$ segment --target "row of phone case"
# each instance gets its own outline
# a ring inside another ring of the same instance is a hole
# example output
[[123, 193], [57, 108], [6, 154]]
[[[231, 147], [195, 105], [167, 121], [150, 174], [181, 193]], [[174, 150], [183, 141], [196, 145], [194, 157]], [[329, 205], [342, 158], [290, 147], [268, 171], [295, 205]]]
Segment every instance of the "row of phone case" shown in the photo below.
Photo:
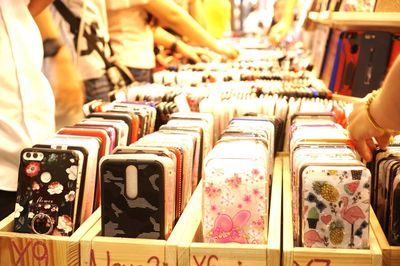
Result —
[[174, 113], [168, 123], [164, 125], [156, 132], [146, 135], [127, 147], [119, 146], [114, 149], [113, 153], [102, 158], [100, 165], [100, 172], [102, 184], [102, 235], [109, 236], [158, 239], [167, 239], [174, 225], [182, 213], [191, 195], [203, 174], [202, 165], [203, 160], [213, 145], [213, 118], [210, 114], [192, 113]]
[[202, 207], [202, 225], [204, 241], [212, 243], [248, 243], [255, 244], [266, 243], [267, 237], [271, 176], [273, 167], [274, 151], [275, 123], [274, 118], [249, 116], [233, 118], [215, 146], [206, 158], [204, 164], [204, 171]]
[[278, 69], [274, 70], [244, 69], [228, 69], [230, 70], [218, 71], [203, 71], [183, 70], [178, 72], [174, 71], [168, 71], [166, 70], [154, 73], [154, 80], [156, 84], [175, 85], [198, 86], [204, 83], [226, 82], [231, 81], [237, 82], [242, 81], [248, 81], [263, 80], [267, 81], [272, 80], [280, 80], [278, 81], [300, 79], [306, 77], [306, 73], [301, 71], [286, 71]]
[[[144, 121], [154, 121], [155, 111], [153, 107], [141, 104], [123, 103], [114, 102], [88, 113], [87, 117], [74, 125], [61, 128], [56, 135], [21, 152], [14, 229], [17, 232], [38, 233], [36, 234], [70, 235], [85, 221], [100, 204], [100, 183], [98, 169], [99, 158], [108, 154], [117, 146], [125, 146], [135, 141], [143, 134], [150, 133], [153, 129], [154, 123], [150, 122], [139, 123], [139, 117]], [[141, 115], [134, 118], [135, 111]]]
[[386, 235], [388, 240], [391, 245], [400, 245], [400, 207], [399, 203], [400, 189], [399, 161], [400, 157], [400, 147], [398, 143], [389, 146], [384, 150], [379, 149], [375, 152], [373, 161], [369, 165], [372, 175], [372, 186], [371, 203], [382, 228]]
[[387, 32], [377, 31], [345, 31], [347, 32], [331, 31], [330, 44], [325, 52], [326, 56], [325, 61], [332, 61], [332, 63], [327, 63], [326, 68], [322, 70], [324, 78], [332, 91], [340, 94], [353, 96], [362, 97], [374, 89], [379, 88], [383, 80], [388, 68], [392, 65], [399, 52], [399, 35]]
[[290, 145], [290, 167], [292, 176], [293, 210], [294, 242], [299, 246], [309, 247], [346, 248], [369, 248], [369, 217], [371, 178], [370, 171], [362, 164], [349, 139], [346, 131], [342, 126], [336, 123], [334, 116], [328, 113], [297, 113], [292, 116], [291, 122]]

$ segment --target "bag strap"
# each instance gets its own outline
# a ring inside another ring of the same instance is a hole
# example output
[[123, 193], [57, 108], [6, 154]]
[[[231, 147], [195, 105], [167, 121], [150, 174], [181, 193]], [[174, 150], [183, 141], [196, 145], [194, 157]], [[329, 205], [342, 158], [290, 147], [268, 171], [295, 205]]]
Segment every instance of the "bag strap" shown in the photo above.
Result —
[[[83, 29], [83, 36], [87, 41], [87, 46], [91, 49], [95, 50], [101, 57], [105, 64], [105, 69], [107, 70], [113, 67], [116, 67], [124, 78], [125, 82], [131, 83], [135, 81], [134, 77], [127, 67], [120, 64], [115, 59], [114, 53], [110, 41], [106, 42], [106, 44], [109, 48], [111, 57], [107, 58], [103, 49], [103, 52], [98, 45], [98, 41], [93, 33], [97, 31], [92, 24], [90, 27], [91, 34], [85, 29]], [[74, 44], [76, 48], [77, 46], [79, 33], [81, 21], [81, 18], [75, 16], [67, 6], [60, 0], [55, 0], [53, 3], [55, 7], [64, 19], [70, 26], [71, 32], [74, 36]]]
[[[67, 6], [60, 0], [55, 0], [53, 3], [55, 7], [64, 19], [70, 26], [71, 32], [74, 36], [74, 44], [76, 48], [77, 46], [78, 38], [79, 34], [79, 30], [81, 22], [81, 18], [75, 16]], [[114, 65], [106, 58], [104, 51], [101, 50], [97, 43], [95, 36], [91, 34], [84, 29], [83, 33], [83, 37], [86, 38], [88, 47], [95, 50], [100, 56], [104, 62], [107, 70]], [[106, 44], [110, 47], [111, 55], [114, 55], [109, 42]], [[97, 31], [91, 25], [91, 31], [94, 32]]]

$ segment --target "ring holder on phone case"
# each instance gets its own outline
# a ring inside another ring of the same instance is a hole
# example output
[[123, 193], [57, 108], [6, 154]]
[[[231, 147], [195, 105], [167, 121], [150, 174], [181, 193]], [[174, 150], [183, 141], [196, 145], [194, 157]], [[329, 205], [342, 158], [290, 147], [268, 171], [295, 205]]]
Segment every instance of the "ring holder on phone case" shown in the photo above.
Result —
[[54, 225], [54, 219], [51, 218], [48, 214], [42, 213], [38, 213], [32, 218], [31, 225], [33, 232], [37, 234], [49, 234], [53, 231]]

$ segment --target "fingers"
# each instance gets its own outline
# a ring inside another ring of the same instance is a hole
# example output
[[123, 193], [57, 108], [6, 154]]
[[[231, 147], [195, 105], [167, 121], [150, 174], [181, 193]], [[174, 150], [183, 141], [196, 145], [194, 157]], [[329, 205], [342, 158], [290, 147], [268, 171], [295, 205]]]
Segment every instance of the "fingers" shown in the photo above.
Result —
[[202, 60], [200, 56], [198, 54], [194, 53], [192, 55], [191, 53], [190, 59], [192, 59], [195, 63], [199, 63], [203, 61]]
[[368, 144], [367, 145], [367, 141], [363, 141], [365, 140], [356, 142], [356, 146], [355, 144], [356, 149], [360, 155], [365, 161], [370, 162], [372, 159], [372, 153], [370, 147], [372, 145]]
[[382, 136], [376, 137], [375, 138], [378, 144], [381, 149], [386, 149], [386, 148], [389, 144], [391, 136], [392, 136], [389, 132], [385, 132]]

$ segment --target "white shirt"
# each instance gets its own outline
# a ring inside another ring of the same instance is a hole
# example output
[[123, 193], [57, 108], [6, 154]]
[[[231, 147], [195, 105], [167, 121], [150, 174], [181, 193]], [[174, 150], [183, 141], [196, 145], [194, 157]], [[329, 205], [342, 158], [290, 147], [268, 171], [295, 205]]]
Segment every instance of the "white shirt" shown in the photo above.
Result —
[[0, 56], [1, 60], [0, 71], [0, 190], [16, 191], [17, 185], [20, 150], [40, 141], [54, 133], [54, 97], [51, 87], [41, 71], [43, 53], [42, 42], [39, 31], [27, 8], [26, 0], [0, 0]]
[[[103, 45], [109, 41], [107, 19], [106, 0], [61, 0], [73, 14], [81, 19], [82, 23], [80, 29], [77, 48], [74, 44], [74, 34], [71, 33], [69, 24], [54, 7], [51, 8], [55, 24], [57, 25], [60, 30], [61, 34], [66, 45], [68, 47], [72, 54], [73, 59], [83, 80], [98, 78], [104, 75], [105, 71], [105, 63], [97, 51], [88, 49], [87, 40], [83, 36], [83, 29], [90, 33], [90, 25], [96, 25], [96, 35], [99, 39], [98, 43], [97, 43], [101, 50], [105, 50], [106, 57], [108, 57], [110, 52], [107, 46]], [[99, 40], [103, 38], [103, 42]]]
[[121, 63], [129, 67], [145, 69], [151, 69], [155, 67], [154, 42], [153, 34], [150, 26], [146, 19], [148, 15], [146, 11], [142, 6], [150, 0], [122, 0], [118, 1], [112, 0], [107, 0], [108, 15], [108, 19], [110, 39], [113, 48]]

